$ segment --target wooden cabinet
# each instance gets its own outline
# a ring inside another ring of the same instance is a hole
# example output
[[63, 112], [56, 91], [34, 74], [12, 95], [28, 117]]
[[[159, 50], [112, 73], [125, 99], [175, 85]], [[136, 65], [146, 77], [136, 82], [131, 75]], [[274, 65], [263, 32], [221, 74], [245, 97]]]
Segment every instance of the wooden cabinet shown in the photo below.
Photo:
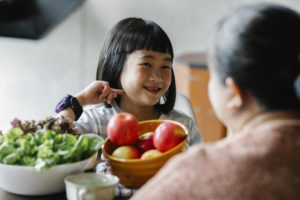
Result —
[[226, 129], [222, 124], [217, 118], [213, 110], [209, 101], [208, 92], [208, 88], [209, 74], [207, 68], [206, 61], [206, 57], [204, 53], [199, 53], [197, 54], [187, 54], [177, 57], [174, 62], [174, 69], [176, 80], [176, 84], [177, 90], [187, 96], [190, 100], [193, 107], [196, 118], [197, 124], [204, 140], [206, 142], [216, 141], [226, 136]]

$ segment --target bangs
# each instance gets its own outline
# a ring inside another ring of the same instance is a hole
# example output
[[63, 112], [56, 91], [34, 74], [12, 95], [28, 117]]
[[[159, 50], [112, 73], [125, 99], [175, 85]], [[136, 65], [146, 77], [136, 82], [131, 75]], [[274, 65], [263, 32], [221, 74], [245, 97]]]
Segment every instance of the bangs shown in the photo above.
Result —
[[114, 53], [124, 53], [129, 54], [136, 50], [140, 50], [143, 49], [157, 51], [163, 53], [170, 53], [172, 60], [174, 56], [173, 53], [173, 49], [170, 41], [168, 37], [164, 31], [156, 24], [151, 21], [147, 21], [139, 19], [136, 19], [139, 21], [132, 22], [122, 27], [122, 31], [119, 30], [114, 39], [115, 41], [113, 41], [114, 45], [113, 44], [111, 50]]

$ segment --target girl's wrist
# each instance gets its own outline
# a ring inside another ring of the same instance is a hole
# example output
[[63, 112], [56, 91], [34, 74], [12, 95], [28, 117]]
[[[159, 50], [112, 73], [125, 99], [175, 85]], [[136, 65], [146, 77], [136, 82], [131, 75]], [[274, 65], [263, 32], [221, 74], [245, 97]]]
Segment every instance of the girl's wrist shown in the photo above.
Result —
[[76, 95], [75, 97], [81, 106], [85, 106], [86, 104], [86, 102], [84, 96], [80, 94]]

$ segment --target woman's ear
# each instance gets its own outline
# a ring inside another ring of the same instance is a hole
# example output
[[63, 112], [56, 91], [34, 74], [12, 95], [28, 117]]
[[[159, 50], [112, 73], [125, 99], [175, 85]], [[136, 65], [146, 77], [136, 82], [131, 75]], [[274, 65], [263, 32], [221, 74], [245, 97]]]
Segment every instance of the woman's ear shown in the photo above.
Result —
[[232, 110], [236, 110], [238, 109], [242, 106], [243, 102], [242, 93], [240, 88], [231, 77], [227, 77], [225, 80], [225, 84], [229, 90], [229, 100], [226, 105], [228, 109]]

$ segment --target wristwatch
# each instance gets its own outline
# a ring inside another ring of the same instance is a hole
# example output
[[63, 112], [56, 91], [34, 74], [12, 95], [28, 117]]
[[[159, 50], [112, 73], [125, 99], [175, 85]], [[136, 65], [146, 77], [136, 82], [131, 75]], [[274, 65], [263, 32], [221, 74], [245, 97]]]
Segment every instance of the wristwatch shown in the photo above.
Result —
[[58, 113], [65, 109], [69, 108], [69, 107], [74, 111], [75, 117], [75, 121], [77, 121], [81, 115], [83, 111], [82, 106], [81, 106], [76, 98], [69, 94], [67, 94], [57, 105], [55, 109], [55, 112]]

